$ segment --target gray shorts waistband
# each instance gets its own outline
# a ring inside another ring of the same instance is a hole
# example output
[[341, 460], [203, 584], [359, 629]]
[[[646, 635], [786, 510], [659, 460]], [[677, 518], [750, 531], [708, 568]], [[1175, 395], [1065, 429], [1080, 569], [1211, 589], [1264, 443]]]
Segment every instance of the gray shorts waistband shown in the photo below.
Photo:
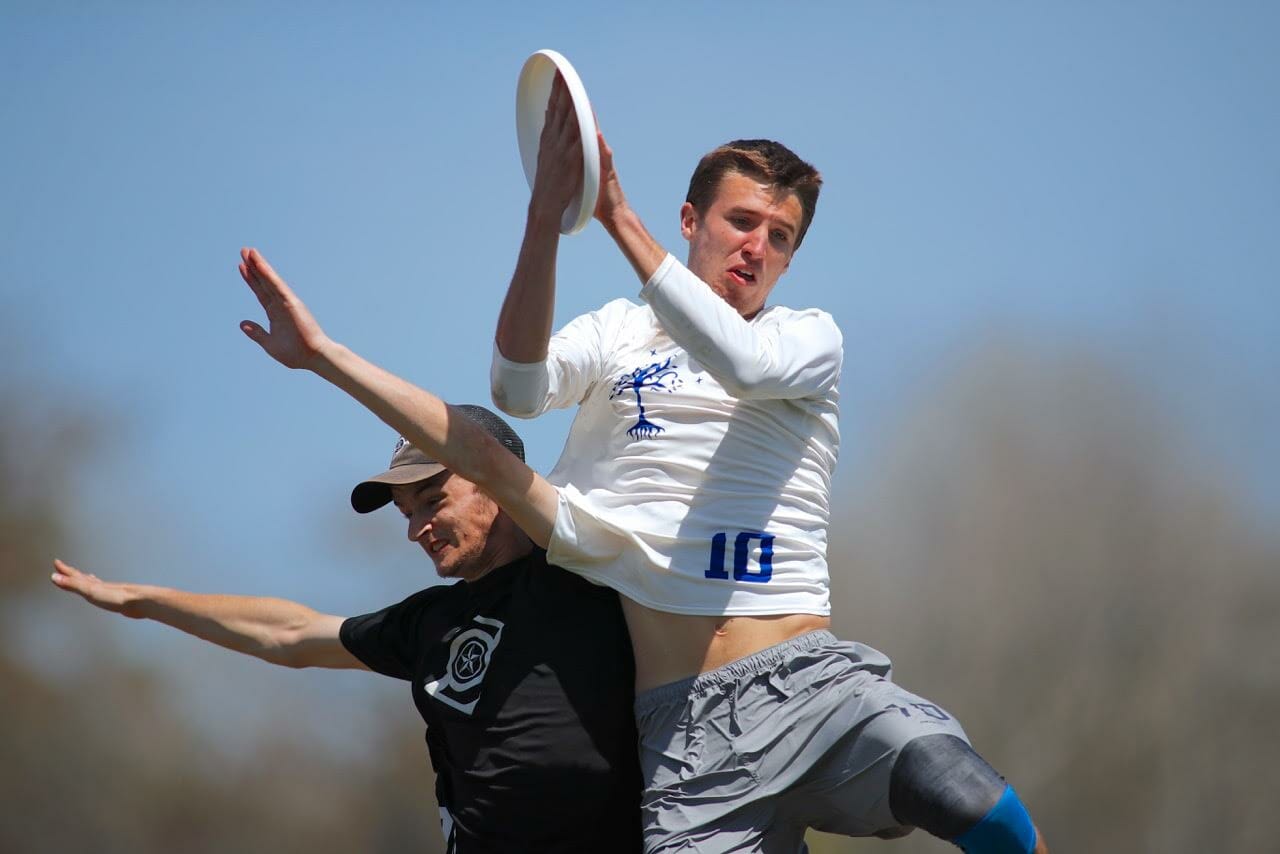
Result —
[[825, 645], [838, 643], [838, 639], [827, 629], [818, 629], [789, 639], [707, 672], [655, 687], [638, 695], [635, 700], [635, 711], [637, 715], [645, 714], [659, 707], [682, 701], [691, 695], [703, 692], [734, 680], [770, 669], [794, 653], [811, 650]]

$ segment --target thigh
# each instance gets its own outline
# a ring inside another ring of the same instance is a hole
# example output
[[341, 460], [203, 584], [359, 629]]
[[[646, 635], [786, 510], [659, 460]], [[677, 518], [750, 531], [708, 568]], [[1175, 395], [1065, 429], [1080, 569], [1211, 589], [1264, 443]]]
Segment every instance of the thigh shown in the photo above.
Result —
[[741, 755], [736, 743], [737, 723], [734, 689], [692, 692], [683, 702], [651, 710], [638, 716], [641, 762], [644, 785], [641, 807], [646, 853], [686, 851], [762, 851], [763, 832], [774, 820], [771, 804], [758, 791], [758, 779], [749, 757]]
[[[642, 806], [647, 851], [796, 851], [801, 846], [804, 826], [827, 815], [808, 809], [808, 794], [797, 800], [792, 793], [807, 781], [820, 792], [828, 780], [840, 785], [852, 777], [868, 780], [868, 790], [883, 784], [886, 799], [894, 749], [882, 745], [902, 742], [897, 730], [936, 709], [913, 706], [924, 702], [889, 682], [890, 661], [872, 648], [840, 641], [822, 631], [677, 686], [662, 689], [661, 703], [648, 696], [637, 703], [645, 789]], [[861, 809], [868, 818], [867, 835], [895, 825], [884, 811]], [[902, 724], [890, 719], [905, 710]], [[950, 720], [940, 709], [935, 715]]]

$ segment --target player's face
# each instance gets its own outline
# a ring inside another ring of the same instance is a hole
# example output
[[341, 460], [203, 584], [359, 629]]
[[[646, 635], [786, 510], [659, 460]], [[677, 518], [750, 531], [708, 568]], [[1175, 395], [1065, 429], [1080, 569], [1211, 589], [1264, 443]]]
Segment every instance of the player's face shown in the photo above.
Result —
[[493, 568], [489, 545], [490, 532], [500, 511], [499, 507], [472, 483], [445, 471], [429, 479], [412, 484], [392, 487], [393, 502], [408, 521], [408, 537], [425, 551], [435, 565], [439, 577], [475, 580]]
[[736, 172], [729, 172], [722, 177], [716, 195], [705, 211], [697, 211], [687, 202], [681, 208], [681, 231], [690, 244], [688, 267], [748, 320], [762, 309], [769, 294], [789, 265], [803, 216], [802, 204], [794, 191], [778, 189]]

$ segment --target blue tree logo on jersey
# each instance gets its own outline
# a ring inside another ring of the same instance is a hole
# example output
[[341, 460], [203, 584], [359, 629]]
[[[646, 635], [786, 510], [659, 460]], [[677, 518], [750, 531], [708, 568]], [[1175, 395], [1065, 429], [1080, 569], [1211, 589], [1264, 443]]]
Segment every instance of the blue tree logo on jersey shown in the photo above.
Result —
[[671, 365], [673, 357], [669, 356], [662, 362], [656, 362], [644, 367], [638, 367], [628, 374], [623, 374], [615, 383], [609, 399], [614, 399], [629, 390], [634, 392], [639, 410], [638, 422], [626, 431], [633, 439], [650, 439], [665, 429], [651, 421], [646, 416], [641, 394], [642, 390], [655, 389], [670, 393], [677, 389], [682, 383], [676, 368]]

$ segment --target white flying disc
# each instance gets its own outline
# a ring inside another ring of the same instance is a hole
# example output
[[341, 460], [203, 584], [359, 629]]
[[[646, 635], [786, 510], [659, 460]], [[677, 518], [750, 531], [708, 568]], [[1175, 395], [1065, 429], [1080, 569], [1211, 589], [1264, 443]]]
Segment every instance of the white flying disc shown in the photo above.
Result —
[[581, 193], [566, 209], [561, 222], [561, 233], [572, 234], [583, 229], [593, 215], [598, 195], [600, 166], [596, 124], [585, 89], [575, 70], [566, 58], [554, 50], [539, 50], [527, 59], [521, 71], [517, 87], [516, 110], [517, 137], [524, 171], [531, 190], [536, 176], [540, 137], [556, 71], [560, 72], [566, 83], [576, 115], [582, 141], [583, 177]]

